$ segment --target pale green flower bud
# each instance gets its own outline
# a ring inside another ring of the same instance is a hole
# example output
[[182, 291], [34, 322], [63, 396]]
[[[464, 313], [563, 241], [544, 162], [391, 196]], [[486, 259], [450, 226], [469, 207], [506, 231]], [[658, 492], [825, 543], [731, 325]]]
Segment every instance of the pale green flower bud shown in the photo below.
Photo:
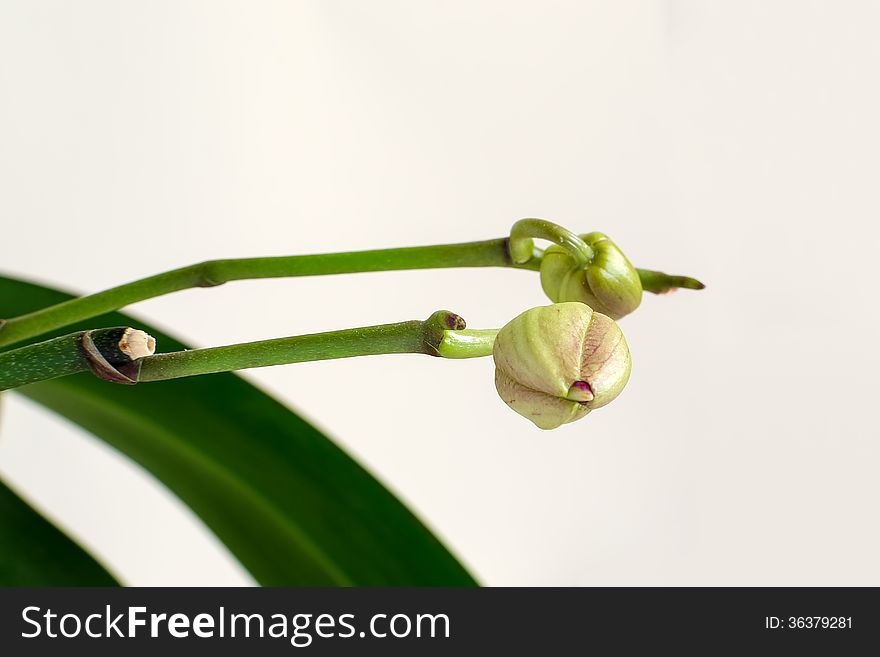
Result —
[[578, 301], [586, 304], [595, 310], [614, 319], [619, 319], [635, 310], [641, 302], [642, 288], [638, 272], [618, 247], [603, 233], [593, 232], [579, 237], [593, 249], [594, 257], [586, 268], [578, 268], [569, 252], [560, 246], [550, 246], [544, 253], [540, 269], [541, 283], [546, 294], [554, 302]]
[[568, 302], [530, 309], [518, 316], [502, 328], [495, 339], [493, 354], [496, 367], [495, 383], [499, 395], [511, 408], [543, 429], [552, 429], [585, 416], [592, 410], [607, 404], [617, 397], [629, 379], [631, 364], [629, 350], [622, 332], [613, 320], [580, 302]]

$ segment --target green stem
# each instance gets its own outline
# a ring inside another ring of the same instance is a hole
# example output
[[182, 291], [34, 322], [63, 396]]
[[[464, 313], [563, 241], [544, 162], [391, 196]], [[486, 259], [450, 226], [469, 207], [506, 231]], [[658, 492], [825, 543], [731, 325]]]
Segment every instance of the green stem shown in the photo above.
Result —
[[[94, 294], [74, 299], [8, 320], [4, 325], [0, 324], [0, 347], [11, 344], [116, 310], [137, 302], [194, 287], [211, 287], [235, 280], [322, 275], [399, 270], [466, 267], [513, 267], [507, 249], [507, 238], [468, 243], [309, 255], [216, 260], [177, 269], [116, 287]], [[535, 269], [535, 263], [530, 263], [525, 269]]]
[[[536, 219], [526, 219], [515, 224], [510, 238], [454, 244], [309, 255], [213, 260], [155, 275], [90, 295], [71, 299], [65, 302], [0, 322], [0, 348], [50, 332], [124, 307], [131, 304], [174, 292], [196, 287], [211, 287], [235, 280], [323, 275], [364, 272], [463, 267], [505, 267], [539, 271], [543, 252], [533, 245], [531, 237], [547, 239], [568, 247], [577, 259], [590, 259], [593, 253], [576, 235], [550, 222]], [[639, 270], [644, 289], [653, 292], [661, 292], [677, 287], [700, 289], [701, 284], [693, 279], [668, 275], [647, 270]], [[516, 251], [516, 262], [510, 255]]]
[[473, 358], [491, 355], [496, 337], [500, 329], [467, 329], [455, 331], [446, 331], [438, 347], [438, 352], [441, 357], [454, 359]]
[[148, 337], [140, 331], [124, 327], [116, 327], [74, 333], [0, 353], [0, 391], [80, 372], [91, 371], [99, 377], [119, 383], [132, 384], [136, 382], [132, 376], [134, 372], [127, 372], [127, 367], [135, 363], [127, 349], [127, 339], [133, 332]]
[[[491, 353], [491, 343], [486, 350], [488, 334], [492, 332], [492, 341], [497, 331], [464, 331], [464, 321], [457, 315], [448, 311], [438, 311], [425, 321], [411, 321], [350, 329], [210, 348], [160, 354], [140, 359], [138, 382], [151, 382], [220, 372], [304, 362], [386, 354], [415, 353], [452, 358], [483, 356]], [[452, 354], [443, 346], [475, 333], [487, 334], [473, 347], [469, 356], [461, 355], [468, 349], [461, 347]]]
[[523, 264], [529, 261], [533, 256], [533, 245], [532, 238], [544, 239], [563, 246], [571, 253], [577, 268], [585, 268], [593, 260], [594, 252], [578, 235], [552, 222], [541, 219], [530, 218], [519, 220], [513, 225], [510, 235], [509, 252], [514, 263]]
[[124, 327], [83, 331], [0, 353], [0, 391], [80, 372], [91, 371], [101, 378], [117, 383], [129, 384], [158, 381], [229, 371], [286, 364], [384, 354], [415, 353], [457, 359], [490, 355], [497, 330], [465, 330], [465, 321], [450, 311], [437, 311], [424, 321], [410, 321], [216, 347], [145, 356], [133, 359], [124, 351], [125, 339], [134, 329]]

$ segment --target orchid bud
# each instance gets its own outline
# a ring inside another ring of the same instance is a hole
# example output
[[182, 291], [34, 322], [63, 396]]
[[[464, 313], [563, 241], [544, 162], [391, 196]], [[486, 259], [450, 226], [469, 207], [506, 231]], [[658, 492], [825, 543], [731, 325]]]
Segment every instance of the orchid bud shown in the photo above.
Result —
[[568, 302], [530, 309], [518, 316], [502, 328], [495, 339], [493, 354], [496, 370], [495, 382], [498, 393], [508, 406], [543, 429], [552, 429], [585, 416], [592, 410], [607, 404], [616, 398], [628, 381], [631, 366], [629, 350], [622, 332], [613, 320], [580, 302]]
[[613, 319], [619, 319], [635, 310], [641, 302], [642, 288], [638, 272], [614, 242], [601, 232], [593, 232], [580, 237], [594, 251], [594, 257], [585, 268], [579, 268], [570, 254], [565, 248], [553, 245], [544, 252], [540, 269], [541, 283], [546, 294], [554, 302], [578, 301], [586, 304], [598, 312], [607, 315]]

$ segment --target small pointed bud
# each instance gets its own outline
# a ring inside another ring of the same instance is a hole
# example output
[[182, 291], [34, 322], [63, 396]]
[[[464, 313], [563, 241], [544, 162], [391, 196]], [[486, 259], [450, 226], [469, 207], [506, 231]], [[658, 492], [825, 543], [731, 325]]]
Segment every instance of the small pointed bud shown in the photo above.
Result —
[[499, 395], [511, 408], [543, 429], [551, 429], [583, 417], [594, 409], [606, 405], [619, 395], [628, 380], [631, 366], [629, 350], [622, 332], [613, 320], [580, 302], [568, 302], [530, 309], [515, 318], [500, 330], [494, 344], [493, 355], [496, 367], [495, 383]]
[[619, 319], [635, 310], [641, 304], [642, 288], [638, 272], [618, 247], [605, 234], [594, 232], [580, 236], [594, 251], [594, 257], [586, 268], [578, 268], [567, 250], [558, 246], [550, 246], [544, 253], [540, 270], [542, 287], [549, 298], [556, 303], [578, 301], [613, 319]]
[[575, 381], [570, 388], [566, 399], [579, 402], [586, 402], [591, 401], [595, 398], [589, 385], [586, 381]]

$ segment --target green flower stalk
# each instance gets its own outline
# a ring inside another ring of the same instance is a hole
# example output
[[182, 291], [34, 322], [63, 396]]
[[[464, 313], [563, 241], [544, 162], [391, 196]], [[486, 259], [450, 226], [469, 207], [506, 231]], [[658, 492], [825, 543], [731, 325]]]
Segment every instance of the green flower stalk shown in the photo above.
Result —
[[[441, 344], [449, 335], [465, 329], [464, 319], [451, 311], [441, 310], [432, 314], [427, 320], [402, 322], [266, 340], [261, 341], [154, 355], [139, 361], [138, 382], [159, 381], [213, 373], [304, 362], [389, 354], [422, 354], [442, 357]], [[477, 344], [476, 349], [486, 352], [484, 348]]]
[[567, 248], [553, 245], [544, 251], [540, 269], [541, 284], [548, 297], [555, 302], [579, 301], [586, 304], [598, 312], [617, 320], [634, 311], [641, 303], [643, 289], [638, 272], [615, 243], [602, 233], [593, 232], [579, 237], [590, 247], [594, 254], [586, 266], [582, 266]]
[[593, 410], [609, 403], [619, 395], [629, 379], [631, 367], [630, 353], [622, 332], [612, 319], [579, 302], [567, 302], [527, 310], [500, 329], [494, 344], [493, 356], [496, 367], [495, 382], [497, 391], [507, 405], [542, 429], [553, 429], [583, 417]]
[[143, 331], [124, 327], [83, 331], [0, 353], [0, 391], [88, 370], [108, 382], [130, 385], [237, 370], [303, 362], [386, 354], [422, 354], [455, 360], [493, 355], [496, 368], [495, 383], [499, 394], [510, 407], [543, 429], [551, 429], [579, 418], [613, 400], [626, 384], [630, 370], [630, 355], [623, 335], [614, 321], [577, 301], [527, 310], [500, 329], [467, 329], [463, 318], [446, 310], [437, 311], [424, 321], [410, 321], [154, 355], [155, 341]]
[[81, 372], [88, 371], [107, 381], [129, 385], [223, 372], [305, 362], [365, 356], [410, 353], [457, 359], [490, 356], [497, 330], [466, 330], [464, 319], [451, 311], [439, 310], [423, 321], [409, 321], [191, 350], [154, 354], [155, 340], [142, 331], [129, 328], [99, 329], [75, 333], [0, 353], [0, 391]]
[[[542, 270], [543, 251], [534, 246], [534, 239], [550, 240], [554, 245], [548, 249], [554, 262], [552, 270], [563, 266], [592, 273], [593, 282], [587, 282], [596, 303], [601, 302], [612, 316], [622, 316], [633, 306], [634, 284], [630, 272], [620, 273], [619, 260], [610, 249], [611, 243], [598, 240], [594, 243], [595, 250], [576, 234], [549, 221], [538, 219], [523, 219], [514, 224], [509, 237], [475, 242], [309, 255], [212, 260], [162, 273], [15, 317], [0, 320], [0, 349], [138, 302], [190, 288], [217, 286], [231, 281], [270, 278], [329, 275], [349, 273], [464, 267], [499, 267], [535, 271]], [[660, 293], [677, 288], [702, 289], [702, 283], [689, 277], [669, 275], [658, 271], [638, 269], [635, 274], [645, 292]], [[571, 286], [555, 282], [548, 268], [546, 290], [553, 301], [578, 300], [576, 285], [579, 274], [573, 274]], [[560, 266], [560, 248], [572, 258]]]

